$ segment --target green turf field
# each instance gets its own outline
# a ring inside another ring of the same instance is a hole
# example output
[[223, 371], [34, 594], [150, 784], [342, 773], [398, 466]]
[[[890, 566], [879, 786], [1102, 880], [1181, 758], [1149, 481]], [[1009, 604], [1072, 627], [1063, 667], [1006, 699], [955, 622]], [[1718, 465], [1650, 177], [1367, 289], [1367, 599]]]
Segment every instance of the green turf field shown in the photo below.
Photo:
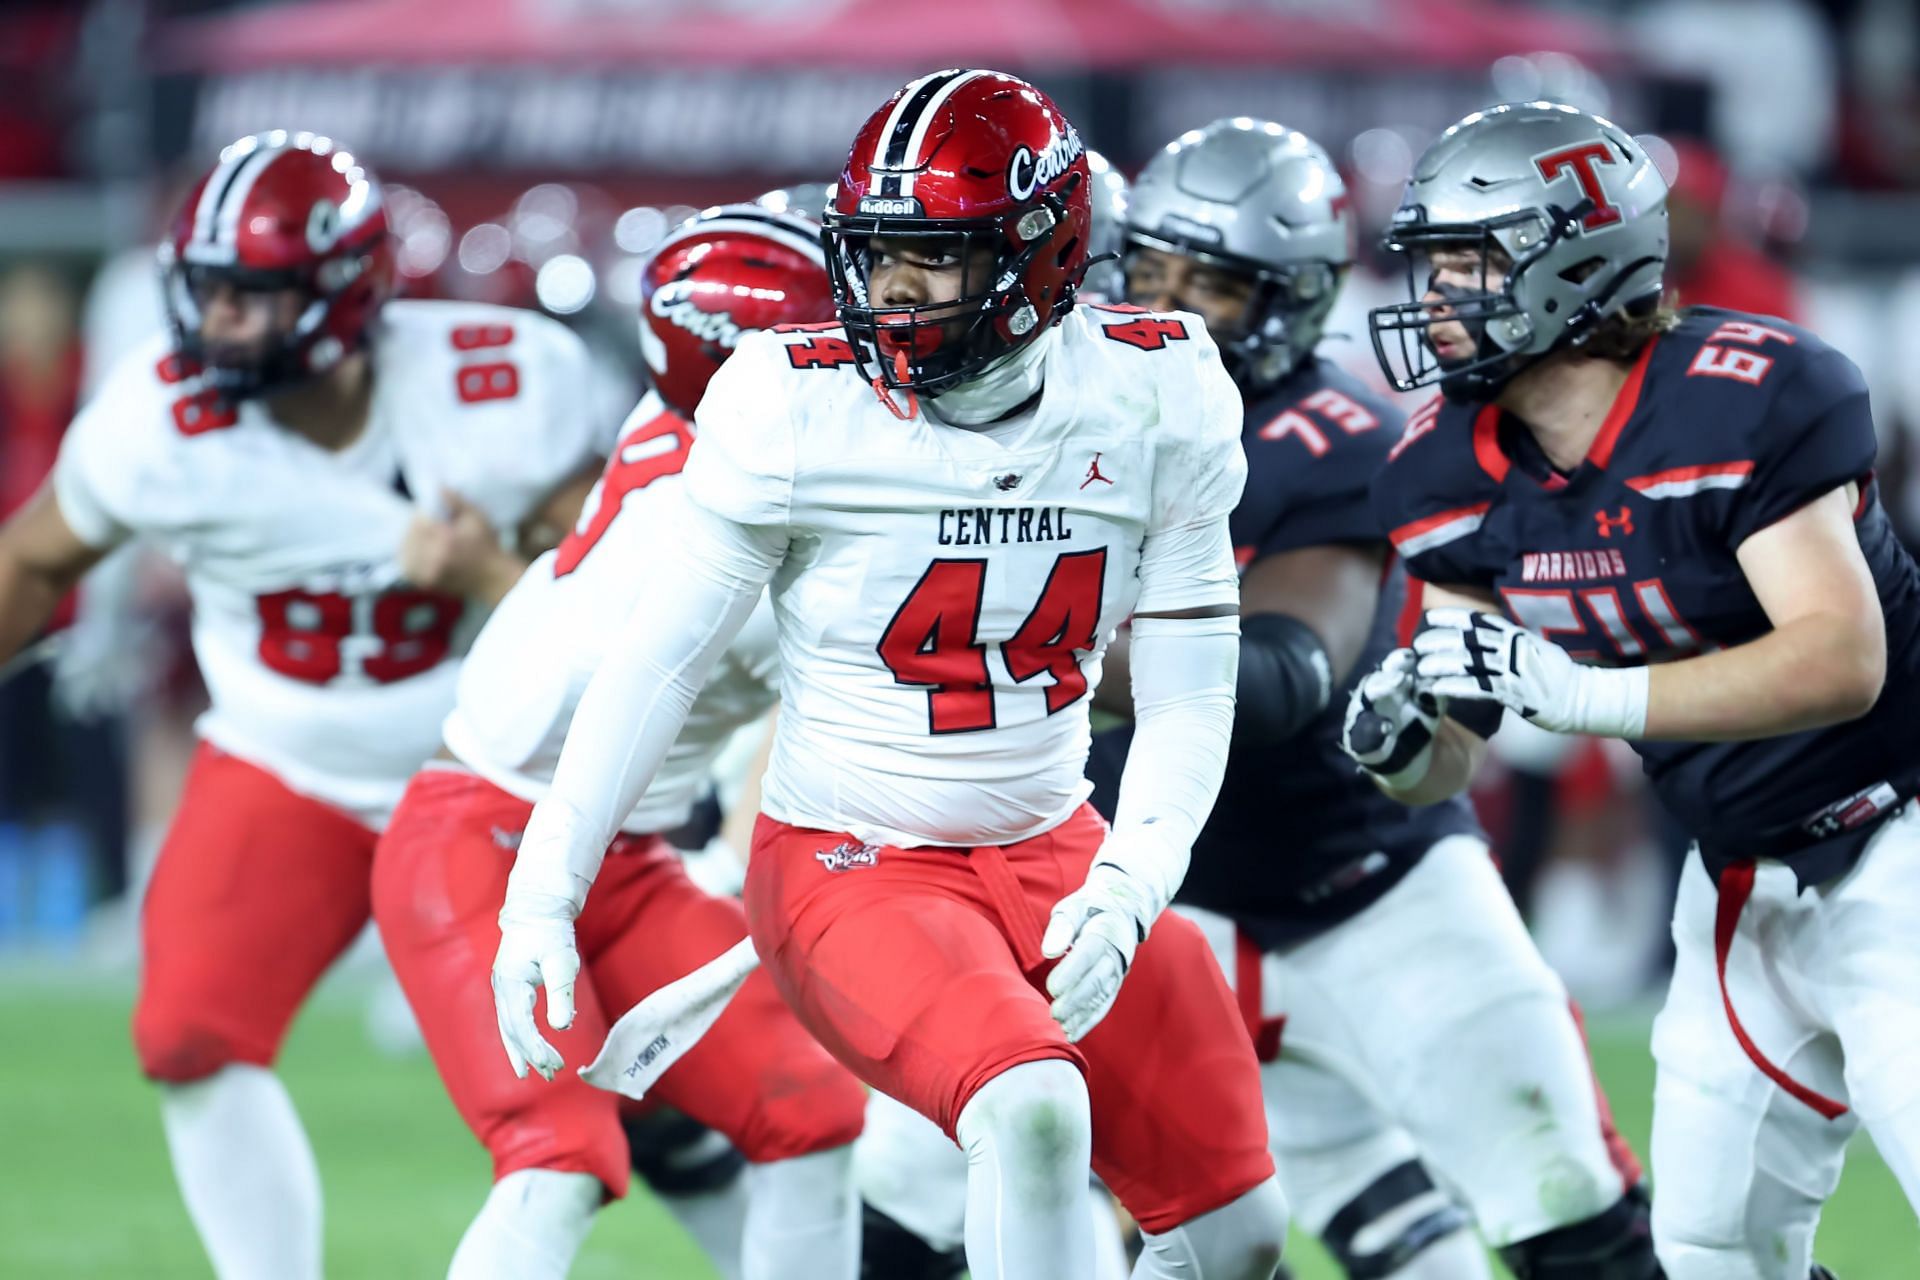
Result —
[[[10, 984], [0, 993], [0, 1277], [34, 1280], [205, 1277], [209, 1271], [173, 1187], [151, 1091], [136, 1075], [125, 1029], [130, 998], [125, 991], [63, 986], [50, 992]], [[326, 1193], [328, 1274], [336, 1280], [406, 1280], [441, 1276], [455, 1243], [486, 1190], [489, 1164], [454, 1114], [424, 1056], [392, 1061], [373, 1052], [362, 1034], [359, 1001], [335, 985], [304, 1014], [285, 1052], [284, 1073], [313, 1137]], [[1920, 1233], [1885, 1165], [1862, 1143], [1822, 1227], [1821, 1255], [1843, 1280], [1909, 1280], [1920, 1273]], [[584, 1280], [709, 1277], [686, 1238], [641, 1192], [604, 1212], [573, 1273]], [[1592, 1029], [1597, 1062], [1625, 1131], [1644, 1151], [1651, 1083], [1644, 1018], [1599, 1019]], [[1291, 1256], [1300, 1280], [1331, 1280], [1335, 1272], [1303, 1241]]]

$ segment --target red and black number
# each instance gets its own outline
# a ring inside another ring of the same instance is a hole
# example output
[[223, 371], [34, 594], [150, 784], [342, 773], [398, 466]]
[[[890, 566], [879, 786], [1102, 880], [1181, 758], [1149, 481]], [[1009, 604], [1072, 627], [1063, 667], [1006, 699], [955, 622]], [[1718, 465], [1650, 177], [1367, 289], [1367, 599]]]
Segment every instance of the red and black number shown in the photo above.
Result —
[[683, 471], [694, 439], [690, 427], [674, 413], [662, 413], [628, 434], [617, 445], [604, 470], [585, 499], [577, 523], [557, 547], [553, 576], [561, 578], [573, 572], [602, 538], [619, 513], [627, 495], [647, 487], [660, 478]]

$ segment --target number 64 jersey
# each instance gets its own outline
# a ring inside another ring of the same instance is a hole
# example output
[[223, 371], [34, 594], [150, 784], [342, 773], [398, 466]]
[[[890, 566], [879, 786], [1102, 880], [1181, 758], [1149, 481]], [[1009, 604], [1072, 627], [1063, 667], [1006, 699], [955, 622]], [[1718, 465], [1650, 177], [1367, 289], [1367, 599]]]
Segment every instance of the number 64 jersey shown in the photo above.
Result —
[[61, 512], [76, 535], [97, 548], [149, 536], [183, 567], [193, 601], [193, 646], [212, 700], [197, 729], [212, 745], [271, 771], [289, 786], [380, 826], [413, 772], [437, 748], [441, 720], [453, 702], [457, 663], [483, 613], [459, 598], [412, 588], [401, 580], [397, 555], [415, 508], [452, 489], [481, 508], [497, 529], [513, 529], [563, 481], [599, 459], [607, 443], [582, 394], [591, 381], [586, 349], [565, 327], [537, 314], [474, 304], [393, 301], [384, 308], [372, 339], [373, 399], [365, 432], [344, 449], [333, 453], [276, 424], [259, 404], [225, 405], [160, 341], [127, 357], [68, 431], [52, 481]]
[[[1101, 308], [1075, 310], [1045, 337], [1044, 389], [1033, 406], [983, 430], [894, 414], [859, 373], [844, 331], [830, 325], [748, 336], [708, 389], [686, 475], [688, 497], [722, 518], [784, 537], [786, 554], [770, 584], [781, 652], [783, 709], [762, 797], [767, 815], [796, 826], [846, 832], [876, 844], [966, 846], [1020, 841], [1063, 821], [1087, 797], [1088, 699], [1114, 628], [1130, 614], [1236, 604], [1237, 587], [1224, 525], [1244, 484], [1239, 398], [1198, 318]], [[1193, 544], [1216, 536], [1222, 553], [1194, 570]]]
[[1808, 884], [1838, 873], [1859, 842], [1836, 839], [1886, 814], [1891, 798], [1910, 796], [1920, 781], [1920, 574], [1897, 540], [1871, 477], [1876, 444], [1865, 384], [1853, 364], [1814, 335], [1778, 319], [1697, 307], [1644, 349], [1582, 463], [1568, 473], [1552, 469], [1528, 435], [1492, 406], [1449, 405], [1416, 416], [1373, 487], [1376, 512], [1413, 575], [1429, 583], [1484, 590], [1516, 621], [1589, 663], [1639, 665], [1749, 642], [1771, 628], [1737, 558], [1742, 542], [1823, 495], [1857, 482], [1856, 533], [1879, 595], [1887, 631], [1887, 680], [1877, 705], [1861, 719], [1767, 739], [1732, 742], [1634, 742], [1660, 799], [1697, 839], [1712, 870], [1734, 857], [1771, 856], [1792, 863]]

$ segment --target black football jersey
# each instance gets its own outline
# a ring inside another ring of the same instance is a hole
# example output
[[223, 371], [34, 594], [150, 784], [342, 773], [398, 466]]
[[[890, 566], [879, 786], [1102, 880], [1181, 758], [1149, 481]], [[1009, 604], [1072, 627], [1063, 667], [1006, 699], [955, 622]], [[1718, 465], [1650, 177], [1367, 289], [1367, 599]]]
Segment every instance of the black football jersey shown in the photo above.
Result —
[[[1445, 835], [1478, 832], [1470, 807], [1461, 799], [1415, 810], [1391, 801], [1360, 773], [1338, 745], [1349, 690], [1393, 648], [1405, 596], [1405, 574], [1396, 566], [1388, 568], [1366, 648], [1324, 712], [1288, 741], [1270, 747], [1234, 747], [1218, 799], [1193, 852], [1191, 866], [1177, 900], [1234, 917], [1262, 944], [1273, 948], [1325, 929], [1363, 909], [1399, 881], [1427, 849]], [[1317, 358], [1306, 361], [1270, 394], [1248, 407], [1243, 437], [1249, 472], [1244, 494], [1229, 523], [1242, 569], [1264, 557], [1306, 547], [1332, 545], [1384, 546], [1385, 539], [1368, 502], [1370, 481], [1401, 434], [1402, 415], [1336, 366]], [[1133, 727], [1096, 734], [1088, 763], [1096, 807], [1111, 817]]]
[[1771, 628], [1735, 557], [1744, 539], [1851, 480], [1862, 485], [1855, 525], [1886, 616], [1888, 671], [1881, 699], [1864, 719], [1765, 740], [1721, 743], [1639, 742], [1633, 745], [1662, 801], [1698, 839], [1711, 867], [1736, 857], [1771, 856], [1795, 863], [1804, 881], [1832, 875], [1842, 834], [1884, 813], [1893, 796], [1910, 794], [1920, 773], [1920, 574], [1898, 541], [1871, 478], [1876, 444], [1866, 389], [1856, 365], [1811, 333], [1779, 319], [1698, 307], [1643, 350], [1583, 462], [1568, 473], [1550, 467], [1526, 429], [1494, 406], [1438, 403], [1416, 413], [1374, 485], [1375, 510], [1416, 579], [1493, 593], [1507, 616], [1589, 662], [1636, 666], [1749, 642]]

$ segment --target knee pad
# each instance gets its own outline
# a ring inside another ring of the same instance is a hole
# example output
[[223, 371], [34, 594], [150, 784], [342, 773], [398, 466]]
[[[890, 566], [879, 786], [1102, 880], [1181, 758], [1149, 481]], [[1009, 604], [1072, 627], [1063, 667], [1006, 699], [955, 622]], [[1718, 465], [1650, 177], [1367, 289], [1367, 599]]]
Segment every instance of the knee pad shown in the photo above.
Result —
[[945, 1251], [936, 1250], [920, 1237], [872, 1205], [863, 1205], [860, 1280], [958, 1280], [966, 1271], [964, 1248], [958, 1247]]
[[1382, 1280], [1403, 1268], [1424, 1249], [1470, 1225], [1469, 1215], [1441, 1192], [1420, 1160], [1411, 1159], [1382, 1174], [1333, 1215], [1320, 1237], [1350, 1280]]
[[663, 1110], [636, 1116], [622, 1114], [621, 1122], [627, 1138], [632, 1168], [658, 1196], [689, 1196], [714, 1192], [729, 1186], [744, 1171], [746, 1160], [720, 1134], [675, 1111]]
[[984, 1140], [996, 1138], [1009, 1161], [1010, 1191], [1048, 1181], [1047, 1175], [1065, 1159], [1080, 1163], [1080, 1173], [1070, 1181], [1077, 1196], [1084, 1186], [1085, 1162], [1091, 1147], [1091, 1107], [1085, 1079], [1073, 1063], [1063, 1058], [1048, 1058], [1016, 1065], [982, 1085], [962, 1108], [955, 1129], [970, 1157]]
[[1645, 1193], [1635, 1188], [1604, 1212], [1582, 1222], [1557, 1229], [1500, 1249], [1501, 1259], [1518, 1280], [1662, 1280], [1663, 1273], [1653, 1247], [1649, 1208]]

